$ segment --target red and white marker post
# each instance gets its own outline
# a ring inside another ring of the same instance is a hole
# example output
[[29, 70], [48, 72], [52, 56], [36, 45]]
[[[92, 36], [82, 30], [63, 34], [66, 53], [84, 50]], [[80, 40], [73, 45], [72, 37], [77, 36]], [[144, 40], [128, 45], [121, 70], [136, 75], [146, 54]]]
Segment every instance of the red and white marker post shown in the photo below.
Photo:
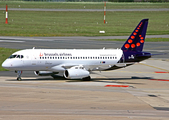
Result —
[[5, 24], [8, 24], [8, 6], [6, 4], [6, 20]]
[[104, 7], [104, 25], [106, 23], [105, 19], [106, 15], [106, 2], [105, 0]]

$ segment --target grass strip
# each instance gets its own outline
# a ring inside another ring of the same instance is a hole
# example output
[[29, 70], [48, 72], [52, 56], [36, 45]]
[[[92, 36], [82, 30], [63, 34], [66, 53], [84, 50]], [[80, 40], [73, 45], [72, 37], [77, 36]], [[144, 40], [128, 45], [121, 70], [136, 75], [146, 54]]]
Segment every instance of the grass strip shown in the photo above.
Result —
[[[149, 18], [149, 24], [147, 32], [147, 35], [162, 35], [169, 34], [169, 27], [168, 23], [169, 17], [169, 11], [163, 11], [155, 12], [151, 11], [145, 12], [107, 12], [106, 14], [106, 18], [107, 24], [103, 24], [103, 12], [67, 12], [56, 12], [28, 11], [9, 11], [9, 13], [8, 24], [5, 24], [5, 15], [5, 11], [0, 11], [0, 15], [4, 17], [0, 17], [0, 36], [28, 36], [32, 37], [37, 36], [104, 36], [119, 36], [130, 35], [136, 26], [140, 21], [140, 20], [145, 18]], [[99, 31], [103, 31], [104, 29], [105, 33], [106, 34], [100, 34]]]

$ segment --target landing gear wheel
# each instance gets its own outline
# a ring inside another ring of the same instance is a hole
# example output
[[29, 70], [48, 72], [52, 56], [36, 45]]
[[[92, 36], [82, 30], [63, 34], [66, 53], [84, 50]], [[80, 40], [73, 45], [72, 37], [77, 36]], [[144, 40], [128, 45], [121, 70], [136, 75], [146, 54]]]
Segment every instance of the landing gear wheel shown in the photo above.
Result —
[[89, 76], [82, 79], [85, 81], [91, 81], [91, 77]]
[[67, 78], [63, 77], [56, 75], [50, 75], [54, 78], [53, 79], [66, 80], [66, 79]]
[[22, 71], [17, 71], [18, 75], [17, 76], [17, 81], [21, 81], [22, 80], [21, 77]]
[[17, 81], [21, 81], [22, 80], [20, 76], [19, 78], [18, 76]]

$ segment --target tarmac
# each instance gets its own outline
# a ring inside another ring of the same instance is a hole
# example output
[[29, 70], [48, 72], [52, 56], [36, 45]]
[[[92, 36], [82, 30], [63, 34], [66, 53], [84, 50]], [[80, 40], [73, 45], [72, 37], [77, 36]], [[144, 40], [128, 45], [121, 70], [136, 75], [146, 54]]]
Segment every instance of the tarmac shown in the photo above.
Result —
[[25, 74], [23, 72], [22, 81], [17, 81], [15, 73], [10, 71], [0, 72], [0, 119], [11, 120], [11, 119], [16, 120], [22, 119], [26, 120], [35, 119], [47, 120], [51, 119], [64, 120], [100, 120], [105, 119], [118, 120], [129, 120], [131, 119], [138, 120], [142, 119], [147, 120], [168, 120], [169, 116], [169, 60], [150, 59], [137, 64], [124, 68], [118, 70], [101, 72], [96, 72], [92, 75], [91, 73], [92, 81], [70, 80], [61, 79], [59, 78], [54, 80], [52, 77], [38, 77], [33, 75], [33, 73]]
[[[43, 77], [35, 76], [33, 72], [27, 72], [23, 71], [22, 81], [17, 81], [16, 78], [17, 74], [12, 71], [4, 71], [0, 72], [0, 119], [9, 120], [26, 120], [35, 119], [48, 120], [52, 119], [63, 120], [110, 120], [128, 120], [132, 119], [137, 120], [168, 120], [169, 116], [169, 58], [168, 54], [161, 54], [163, 55], [154, 56], [150, 59], [122, 69], [111, 71], [95, 72], [91, 75], [92, 79], [91, 81], [73, 80], [66, 80], [62, 78], [53, 79], [52, 77], [48, 76]], [[46, 49], [53, 48], [80, 48], [80, 49], [84, 48], [93, 49], [106, 47], [107, 48], [120, 48], [124, 42], [112, 41], [96, 41], [93, 39], [99, 39], [102, 37], [53, 37], [49, 38], [17, 37], [4, 37], [0, 36], [0, 47], [14, 48], [19, 49], [25, 49], [33, 47]], [[154, 53], [169, 53], [168, 46], [169, 46], [169, 42], [145, 42], [144, 51]], [[125, 36], [121, 37], [125, 39]], [[162, 37], [168, 37], [167, 35]]]
[[[84, 37], [80, 36], [74, 37], [17, 37], [11, 36], [13, 37], [5, 36], [0, 36], [0, 47], [10, 48], [19, 49], [32, 49], [34, 46], [36, 50], [37, 49], [99, 49], [106, 48], [104, 49], [115, 48], [113, 49], [121, 48], [124, 43], [124, 41], [105, 41], [107, 39], [126, 39], [129, 37], [127, 36], [108, 36], [88, 37]], [[151, 56], [154, 58], [165, 59], [169, 59], [169, 56], [167, 55], [168, 54], [169, 54], [169, 42], [145, 42], [144, 46], [144, 50], [145, 52], [149, 52], [156, 55], [157, 56]], [[169, 38], [169, 35], [147, 35], [146, 38]], [[104, 39], [106, 39], [105, 40], [101, 40]], [[166, 54], [163, 53], [167, 53], [167, 54]]]

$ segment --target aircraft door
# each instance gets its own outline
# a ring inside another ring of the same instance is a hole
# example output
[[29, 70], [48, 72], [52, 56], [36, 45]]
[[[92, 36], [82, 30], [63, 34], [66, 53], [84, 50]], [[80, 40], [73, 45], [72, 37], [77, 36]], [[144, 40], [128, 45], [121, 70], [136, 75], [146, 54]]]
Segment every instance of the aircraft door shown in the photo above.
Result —
[[31, 63], [32, 65], [36, 65], [37, 63], [37, 58], [35, 54], [32, 54]]
[[124, 53], [123, 53], [121, 58], [118, 63], [124, 63], [125, 62], [125, 58]]

